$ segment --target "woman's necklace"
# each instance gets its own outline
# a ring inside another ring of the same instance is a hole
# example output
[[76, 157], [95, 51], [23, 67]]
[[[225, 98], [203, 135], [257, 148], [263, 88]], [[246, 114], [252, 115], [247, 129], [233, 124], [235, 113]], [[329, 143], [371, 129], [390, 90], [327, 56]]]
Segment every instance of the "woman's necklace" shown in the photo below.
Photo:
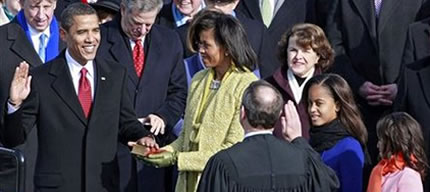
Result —
[[221, 82], [222, 81], [213, 79], [211, 82], [210, 87], [208, 87], [212, 90], [218, 90], [220, 86]]

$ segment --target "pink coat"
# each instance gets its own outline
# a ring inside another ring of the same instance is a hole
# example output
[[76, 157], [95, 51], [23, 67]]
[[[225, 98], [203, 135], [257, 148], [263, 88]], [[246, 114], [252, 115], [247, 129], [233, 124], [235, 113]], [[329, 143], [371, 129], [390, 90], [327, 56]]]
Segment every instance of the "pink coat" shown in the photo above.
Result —
[[416, 171], [406, 166], [403, 170], [388, 174], [384, 176], [383, 175], [382, 184], [382, 192], [423, 192], [423, 186], [420, 174]]

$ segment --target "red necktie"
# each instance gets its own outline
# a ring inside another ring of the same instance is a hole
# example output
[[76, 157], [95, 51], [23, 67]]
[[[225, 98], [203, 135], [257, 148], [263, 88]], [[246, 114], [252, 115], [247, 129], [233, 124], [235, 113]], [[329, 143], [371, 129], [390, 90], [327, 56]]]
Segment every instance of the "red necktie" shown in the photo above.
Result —
[[79, 81], [79, 85], [78, 96], [81, 106], [84, 112], [86, 119], [87, 117], [88, 119], [91, 108], [92, 103], [91, 90], [91, 86], [86, 76], [87, 72], [88, 72], [86, 68], [82, 68], [81, 71], [81, 77]]
[[135, 43], [135, 45], [133, 49], [133, 59], [134, 65], [137, 75], [140, 78], [142, 76], [142, 72], [144, 67], [144, 52], [141, 40], [136, 40]]

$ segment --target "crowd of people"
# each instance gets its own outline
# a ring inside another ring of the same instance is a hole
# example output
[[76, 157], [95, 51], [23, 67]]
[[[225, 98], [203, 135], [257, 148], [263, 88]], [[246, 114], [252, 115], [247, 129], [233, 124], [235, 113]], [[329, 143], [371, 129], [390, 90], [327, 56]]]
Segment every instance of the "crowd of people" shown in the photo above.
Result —
[[[89, 191], [153, 192], [268, 191], [362, 191], [375, 192], [430, 191], [428, 167], [430, 132], [430, 41], [429, 2], [425, 0], [299, 0], [0, 0], [0, 127], [0, 146], [22, 151], [26, 160], [25, 191], [60, 191], [64, 192]], [[151, 153], [135, 156], [130, 152], [133, 147], [142, 147]], [[10, 168], [0, 158], [0, 168]], [[7, 177], [0, 170], [0, 192], [2, 179]]]

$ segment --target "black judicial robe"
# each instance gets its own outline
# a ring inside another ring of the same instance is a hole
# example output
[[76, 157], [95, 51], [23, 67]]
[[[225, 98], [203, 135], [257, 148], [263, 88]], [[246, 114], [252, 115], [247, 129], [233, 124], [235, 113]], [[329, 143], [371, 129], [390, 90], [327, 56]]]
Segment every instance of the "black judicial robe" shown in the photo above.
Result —
[[265, 191], [288, 192], [292, 191], [297, 192], [319, 191], [320, 192], [337, 191], [339, 184], [338, 180], [334, 171], [325, 165], [321, 160], [319, 154], [312, 149], [304, 138], [300, 137], [296, 139], [291, 143], [278, 139], [270, 134], [259, 134], [247, 138], [242, 142], [235, 145], [228, 149], [221, 151], [212, 157], [207, 164], [200, 179], [198, 190], [200, 192], [254, 192]]

